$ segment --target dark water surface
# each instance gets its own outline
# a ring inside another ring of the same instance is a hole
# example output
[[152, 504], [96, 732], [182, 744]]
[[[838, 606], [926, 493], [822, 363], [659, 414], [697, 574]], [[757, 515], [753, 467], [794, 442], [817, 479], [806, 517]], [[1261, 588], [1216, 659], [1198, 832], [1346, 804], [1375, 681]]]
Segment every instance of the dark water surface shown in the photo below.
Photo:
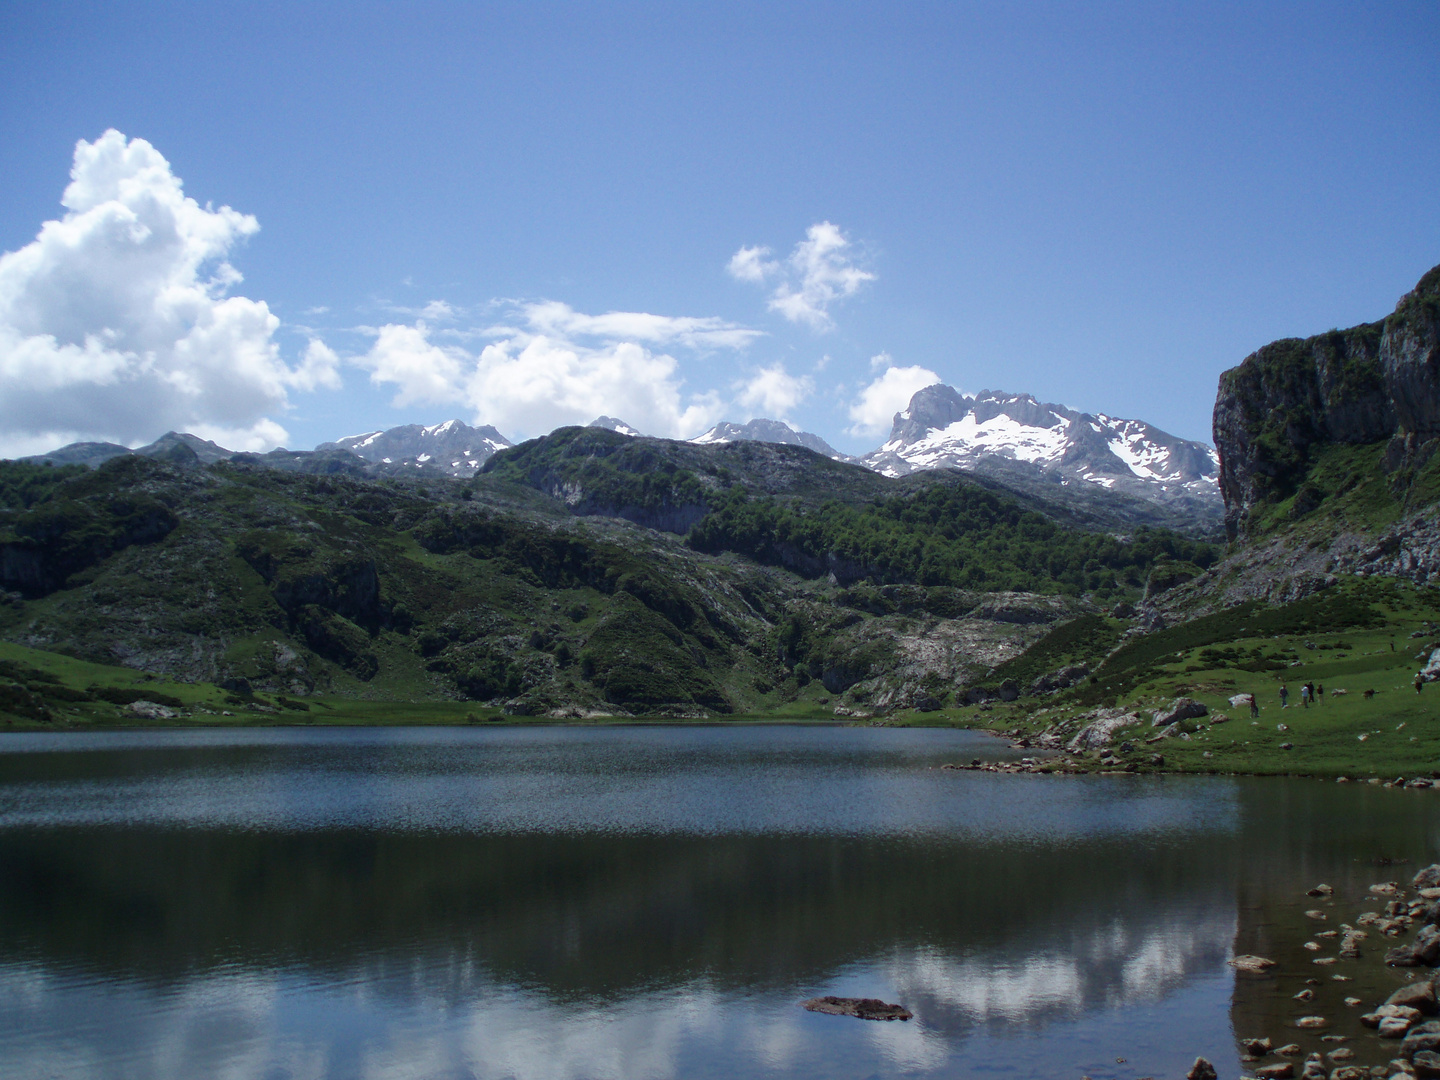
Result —
[[[1305, 958], [1304, 888], [1324, 879], [1348, 896], [1414, 869], [1377, 870], [1377, 858], [1431, 861], [1440, 843], [1432, 795], [1298, 780], [1007, 776], [938, 770], [996, 745], [970, 732], [802, 727], [495, 728], [491, 729], [263, 729], [0, 736], [0, 1078], [510, 1078], [564, 1080], [690, 1077], [1179, 1077], [1200, 1052], [1237, 1076], [1236, 1035], [1288, 1039], [1289, 998], [1238, 981], [1224, 962], [1236, 951]], [[796, 1002], [822, 993], [884, 997], [914, 1011], [912, 1023], [878, 1023], [806, 1013]]]

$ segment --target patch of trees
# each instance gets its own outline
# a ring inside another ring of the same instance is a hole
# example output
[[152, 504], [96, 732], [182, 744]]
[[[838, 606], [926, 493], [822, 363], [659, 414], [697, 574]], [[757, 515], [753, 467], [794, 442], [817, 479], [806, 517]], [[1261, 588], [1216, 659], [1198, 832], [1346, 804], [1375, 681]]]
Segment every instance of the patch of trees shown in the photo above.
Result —
[[983, 489], [969, 486], [933, 487], [911, 495], [879, 499], [859, 507], [832, 500], [813, 508], [774, 498], [752, 498], [737, 489], [727, 493], [689, 534], [689, 545], [708, 553], [733, 552], [813, 578], [832, 573], [842, 584], [861, 581], [1048, 593], [1108, 595], [1141, 587], [1156, 561], [1174, 560], [1208, 568], [1220, 556], [1216, 546], [1160, 530], [1141, 529], [1127, 538], [1069, 528]]

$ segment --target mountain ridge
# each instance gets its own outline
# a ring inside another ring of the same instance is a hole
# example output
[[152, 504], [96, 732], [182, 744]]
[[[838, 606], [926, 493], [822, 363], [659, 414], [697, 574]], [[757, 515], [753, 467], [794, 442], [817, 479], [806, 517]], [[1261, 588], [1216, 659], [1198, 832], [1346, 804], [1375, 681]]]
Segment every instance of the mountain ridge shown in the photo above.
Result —
[[[1216, 471], [1214, 452], [1204, 445], [1174, 438], [1144, 422], [1087, 414], [1040, 402], [1029, 394], [1009, 395], [986, 391], [972, 398], [939, 382], [914, 394], [906, 410], [896, 414], [888, 442], [859, 458], [839, 452], [819, 436], [781, 420], [754, 418], [744, 424], [722, 421], [686, 442], [699, 446], [744, 442], [802, 446], [835, 461], [854, 463], [889, 477], [954, 467], [1054, 504], [1070, 499], [1087, 507], [1080, 516], [1097, 512], [1134, 523], [1212, 533], [1220, 528], [1222, 507], [1211, 473]], [[320, 472], [359, 471], [376, 475], [473, 477], [496, 452], [515, 445], [492, 426], [473, 427], [455, 419], [432, 425], [412, 424], [364, 432], [320, 444], [312, 451], [278, 450], [246, 458], [286, 470]], [[238, 456], [235, 452], [189, 434], [171, 432], [145, 447], [131, 449], [111, 443], [76, 443], [23, 460], [96, 466], [120, 454], [186, 459], [187, 449], [203, 464]], [[648, 437], [619, 418], [601, 415], [587, 426], [636, 438]], [[1110, 493], [1110, 499], [1075, 486], [1078, 482]]]
[[318, 445], [315, 451], [345, 450], [375, 465], [387, 467], [385, 471], [437, 470], [451, 476], [462, 478], [472, 476], [496, 450], [507, 448], [514, 444], [492, 426], [471, 427], [456, 418], [438, 424], [426, 426], [412, 424], [345, 437]]

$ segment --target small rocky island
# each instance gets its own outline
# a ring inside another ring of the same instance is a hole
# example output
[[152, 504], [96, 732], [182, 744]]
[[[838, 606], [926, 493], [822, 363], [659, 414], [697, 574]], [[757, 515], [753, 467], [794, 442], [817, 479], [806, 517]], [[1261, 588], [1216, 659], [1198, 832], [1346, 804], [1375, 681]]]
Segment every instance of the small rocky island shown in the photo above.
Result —
[[852, 998], [832, 996], [824, 996], [801, 1002], [802, 1007], [810, 1011], [832, 1015], [852, 1016], [861, 1019], [891, 1021], [896, 1020], [907, 1021], [913, 1018], [913, 1014], [901, 1005], [887, 1003], [879, 999], [869, 998]]

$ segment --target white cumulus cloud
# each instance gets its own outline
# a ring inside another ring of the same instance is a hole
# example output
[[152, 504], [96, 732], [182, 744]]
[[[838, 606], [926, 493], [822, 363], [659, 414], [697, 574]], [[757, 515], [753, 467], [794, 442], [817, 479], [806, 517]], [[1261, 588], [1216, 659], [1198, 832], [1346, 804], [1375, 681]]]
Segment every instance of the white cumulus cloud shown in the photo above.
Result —
[[[741, 350], [761, 334], [716, 318], [673, 317], [633, 312], [587, 315], [557, 301], [514, 303], [485, 335], [494, 339], [476, 354], [459, 345], [441, 343], [435, 330], [422, 319], [412, 324], [392, 324], [376, 329], [373, 347], [352, 362], [369, 371], [372, 382], [395, 386], [397, 407], [412, 403], [453, 404], [470, 410], [476, 423], [494, 424], [511, 437], [534, 436], [568, 424], [584, 424], [602, 414], [618, 417], [642, 431], [682, 439], [705, 429], [719, 419], [723, 406], [716, 393], [686, 393], [679, 360], [664, 348], [677, 347], [703, 355], [718, 349]], [[474, 335], [461, 331], [450, 336], [463, 339]]]
[[227, 294], [242, 278], [226, 259], [234, 247], [259, 230], [257, 219], [224, 206], [214, 210], [186, 196], [168, 161], [150, 143], [110, 130], [92, 143], [77, 142], [62, 218], [44, 223], [34, 242], [0, 259], [0, 454], [31, 452], [77, 438], [106, 439], [134, 445], [172, 428], [189, 430], [237, 448], [262, 449], [284, 440], [285, 432], [271, 416], [287, 408], [289, 391], [339, 386], [338, 359], [321, 341], [311, 341], [298, 368], [285, 364], [273, 339], [280, 323], [264, 302]]
[[779, 278], [766, 305], [792, 322], [808, 324], [815, 331], [827, 331], [834, 325], [828, 310], [834, 303], [854, 295], [866, 283], [875, 280], [876, 275], [856, 265], [851, 255], [852, 245], [839, 227], [826, 220], [811, 226], [784, 263], [768, 259], [771, 249], [764, 247], [741, 247], [726, 265], [730, 275], [740, 281], [761, 284], [772, 278]]
[[849, 414], [852, 424], [848, 431], [855, 436], [872, 436], [888, 433], [893, 422], [894, 415], [907, 407], [911, 397], [919, 390], [942, 381], [935, 372], [919, 366], [897, 367], [890, 364], [888, 355], [882, 354], [887, 366], [875, 379], [862, 389], [857, 399], [850, 405]]
[[810, 376], [791, 376], [780, 363], [761, 369], [750, 377], [735, 384], [738, 403], [755, 415], [778, 419], [787, 419], [790, 412], [814, 392], [815, 382]]
[[771, 253], [771, 248], [760, 246], [741, 247], [732, 257], [727, 265], [727, 272], [737, 280], [754, 283], [763, 283], [766, 277], [780, 270], [780, 264], [767, 258]]

